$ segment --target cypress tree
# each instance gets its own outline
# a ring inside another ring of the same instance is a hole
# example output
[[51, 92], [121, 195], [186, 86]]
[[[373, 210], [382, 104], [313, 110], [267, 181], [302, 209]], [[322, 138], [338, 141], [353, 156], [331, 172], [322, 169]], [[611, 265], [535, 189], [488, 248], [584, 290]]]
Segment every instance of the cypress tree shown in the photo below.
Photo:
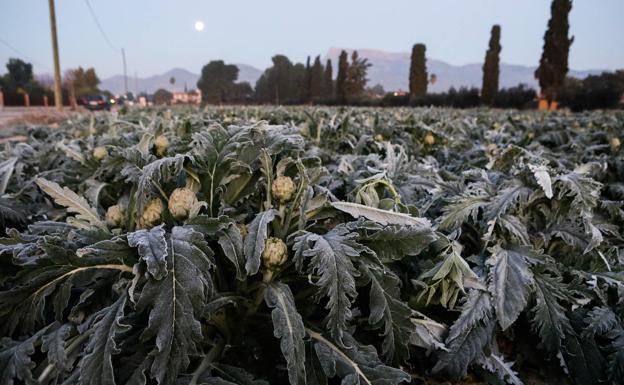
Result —
[[494, 25], [491, 30], [491, 34], [489, 43], [489, 47], [486, 53], [483, 69], [483, 73], [482, 90], [481, 94], [482, 100], [485, 104], [492, 104], [494, 97], [498, 91], [499, 81], [499, 71], [500, 53], [502, 49], [500, 42], [501, 29], [499, 25]]
[[305, 72], [305, 89], [303, 94], [304, 96], [305, 101], [309, 101], [312, 97], [311, 93], [312, 81], [312, 76], [310, 62], [310, 56], [308, 55], [306, 63]]
[[323, 66], [321, 63], [320, 55], [315, 58], [314, 63], [311, 68], [310, 73], [310, 95], [312, 99], [318, 98], [322, 96], [324, 75]]
[[323, 98], [332, 98], [334, 93], [333, 75], [333, 71], [331, 59], [327, 59], [324, 75], [323, 84]]
[[426, 65], [426, 58], [425, 56], [426, 48], [424, 44], [415, 44], [412, 50], [409, 80], [409, 89], [411, 97], [426, 95], [427, 91], [428, 77]]
[[542, 95], [550, 101], [555, 99], [559, 90], [563, 85], [568, 69], [568, 59], [569, 49], [574, 39], [568, 37], [569, 25], [568, 16], [572, 6], [572, 0], [553, 0], [551, 4], [551, 17], [548, 23], [548, 27], [544, 36], [544, 41], [543, 50], [539, 66], [535, 72], [535, 76], [539, 81]]
[[336, 81], [336, 94], [339, 99], [343, 102], [346, 100], [347, 92], [346, 88], [347, 84], [347, 73], [349, 68], [348, 57], [347, 51], [342, 50], [339, 57], [338, 70]]

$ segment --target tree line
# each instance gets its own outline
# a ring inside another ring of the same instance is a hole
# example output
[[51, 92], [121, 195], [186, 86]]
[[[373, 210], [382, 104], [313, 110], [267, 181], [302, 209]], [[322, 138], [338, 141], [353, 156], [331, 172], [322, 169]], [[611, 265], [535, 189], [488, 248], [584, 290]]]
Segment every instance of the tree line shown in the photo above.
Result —
[[[33, 72], [32, 65], [18, 58], [10, 58], [6, 64], [7, 73], [0, 77], [0, 90], [3, 94], [4, 102], [7, 105], [22, 105], [26, 104], [26, 97], [31, 105], [44, 105], [44, 98], [48, 98], [49, 102], [53, 103], [52, 79], [44, 77], [36, 79]], [[98, 87], [100, 80], [97, 75], [94, 68], [85, 68], [80, 67], [65, 71], [62, 81], [62, 85], [63, 99], [65, 104], [75, 104], [81, 99], [89, 95], [105, 93], [109, 96], [113, 96], [108, 92], [99, 90]]]

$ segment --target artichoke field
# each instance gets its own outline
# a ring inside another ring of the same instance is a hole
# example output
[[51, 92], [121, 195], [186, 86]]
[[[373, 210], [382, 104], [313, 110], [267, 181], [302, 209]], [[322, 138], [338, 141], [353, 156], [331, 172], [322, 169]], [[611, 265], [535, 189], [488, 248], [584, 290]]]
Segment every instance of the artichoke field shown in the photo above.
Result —
[[624, 149], [624, 112], [603, 112], [580, 114], [479, 110], [277, 107], [211, 107], [204, 109], [143, 110], [76, 116], [54, 128], [43, 126], [15, 128], [29, 140], [6, 144], [0, 153], [0, 225], [4, 231], [0, 240], [0, 384], [182, 384], [435, 384], [447, 381], [486, 384], [621, 384], [624, 377]]

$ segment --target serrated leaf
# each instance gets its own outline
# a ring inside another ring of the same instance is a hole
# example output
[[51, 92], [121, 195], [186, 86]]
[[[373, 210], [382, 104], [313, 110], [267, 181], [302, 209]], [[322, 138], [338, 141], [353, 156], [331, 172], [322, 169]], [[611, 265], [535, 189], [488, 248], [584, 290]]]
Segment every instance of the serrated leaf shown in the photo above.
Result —
[[15, 379], [19, 379], [21, 383], [31, 384], [36, 382], [31, 371], [37, 366], [30, 357], [35, 353], [35, 344], [47, 330], [50, 326], [47, 326], [30, 337], [23, 341], [14, 341], [6, 337], [0, 338], [0, 383], [4, 385], [13, 385]]
[[408, 225], [421, 227], [430, 227], [431, 225], [427, 219], [414, 217], [407, 214], [400, 213], [389, 211], [349, 202], [331, 202], [330, 204], [335, 208], [349, 214], [355, 218], [363, 217], [369, 220], [385, 225], [393, 224], [396, 225]]
[[460, 378], [465, 376], [469, 365], [482, 355], [484, 350], [491, 342], [495, 323], [492, 317], [492, 307], [489, 293], [478, 290], [472, 290], [463, 306], [461, 315], [451, 327], [446, 341], [447, 351], [442, 352], [432, 371], [435, 373], [444, 371], [453, 378]]
[[497, 245], [489, 249], [491, 255], [486, 262], [490, 267], [488, 288], [493, 297], [495, 309], [498, 321], [503, 331], [513, 324], [527, 305], [533, 282], [533, 277], [525, 257], [530, 251], [525, 249], [507, 250]]
[[132, 247], [137, 247], [140, 257], [146, 262], [148, 272], [157, 280], [164, 278], [167, 273], [167, 247], [163, 225], [159, 225], [150, 229], [143, 229], [127, 234], [128, 244]]
[[323, 235], [308, 232], [304, 232], [295, 238], [293, 248], [296, 254], [297, 264], [301, 266], [303, 258], [309, 258], [308, 272], [321, 276], [315, 284], [320, 288], [317, 294], [317, 300], [324, 296], [330, 297], [326, 306], [329, 311], [325, 318], [325, 320], [333, 338], [341, 344], [343, 334], [347, 327], [347, 323], [352, 317], [351, 304], [357, 295], [355, 284], [355, 277], [359, 275], [351, 260], [352, 257], [358, 257], [363, 248], [354, 241], [357, 237], [357, 233], [349, 233], [345, 227], [338, 227]]
[[534, 329], [538, 331], [543, 345], [551, 354], [556, 354], [560, 352], [561, 346], [561, 342], [565, 337], [565, 335], [573, 333], [569, 320], [565, 314], [565, 310], [559, 303], [559, 301], [568, 299], [566, 286], [562, 284], [559, 278], [542, 274], [534, 276], [534, 288], [536, 300], [535, 306], [532, 309], [534, 316], [531, 321]]
[[545, 196], [550, 200], [553, 196], [552, 182], [547, 168], [543, 165], [539, 166], [529, 165], [529, 167], [535, 178], [537, 183], [541, 187], [544, 192]]
[[248, 226], [248, 233], [244, 241], [244, 253], [246, 260], [245, 267], [249, 275], [253, 275], [257, 273], [260, 266], [262, 253], [265, 247], [265, 242], [268, 236], [268, 226], [278, 213], [274, 208], [266, 211], [259, 213]]
[[4, 195], [10, 179], [14, 171], [17, 162], [19, 158], [17, 157], [12, 157], [0, 163], [0, 196]]
[[287, 285], [280, 283], [271, 283], [267, 288], [265, 295], [265, 300], [269, 308], [272, 308], [272, 316], [274, 332], [274, 337], [281, 339], [280, 346], [283, 355], [287, 362], [288, 376], [291, 385], [306, 384], [305, 358], [304, 341], [305, 334], [304, 325], [301, 317], [297, 311], [292, 293]]
[[201, 325], [198, 319], [210, 297], [213, 287], [210, 270], [213, 265], [211, 260], [212, 252], [201, 234], [196, 232], [190, 228], [174, 227], [171, 232], [167, 257], [168, 274], [164, 278], [158, 281], [151, 279], [145, 285], [137, 304], [138, 312], [149, 311], [149, 321], [140, 338], [145, 341], [155, 338], [156, 346], [153, 362], [150, 369], [151, 376], [160, 384], [172, 385], [179, 373], [189, 365], [189, 356], [197, 352], [197, 341], [202, 340]]
[[359, 232], [360, 236], [358, 241], [364, 244], [374, 250], [378, 257], [385, 262], [395, 260], [400, 260], [406, 256], [411, 256], [418, 255], [434, 241], [438, 238], [431, 226], [411, 226], [389, 225], [385, 226], [372, 222], [365, 223], [355, 222], [351, 228]]
[[222, 249], [225, 256], [233, 265], [236, 271], [237, 280], [244, 281], [247, 276], [247, 272], [245, 266], [246, 260], [245, 258], [243, 238], [238, 227], [233, 223], [229, 223], [223, 230], [219, 231], [218, 242]]
[[115, 369], [112, 362], [113, 356], [121, 352], [115, 340], [119, 334], [130, 329], [130, 325], [123, 324], [121, 320], [124, 316], [124, 309], [127, 299], [126, 295], [121, 295], [117, 301], [108, 307], [101, 310], [95, 314], [92, 327], [93, 332], [85, 348], [85, 355], [80, 362], [80, 375], [78, 383], [84, 385], [115, 385]]
[[369, 304], [370, 308], [369, 323], [374, 326], [383, 324], [383, 333], [382, 354], [388, 362], [401, 363], [409, 357], [409, 349], [410, 337], [415, 328], [410, 318], [412, 311], [400, 298], [400, 279], [390, 271], [374, 265], [362, 263], [359, 270], [370, 280], [371, 287]]
[[46, 180], [42, 178], [37, 178], [36, 183], [44, 192], [54, 199], [55, 202], [60, 205], [67, 208], [68, 212], [77, 214], [75, 223], [74, 224], [82, 228], [88, 228], [88, 225], [94, 226], [106, 229], [106, 225], [100, 218], [95, 209], [91, 207], [85, 199], [66, 187], [62, 188], [57, 183]]
[[397, 385], [401, 383], [410, 381], [410, 376], [401, 370], [384, 365], [378, 358], [374, 347], [361, 345], [347, 333], [345, 336], [345, 347], [341, 348], [324, 337], [320, 334], [307, 329], [308, 333], [313, 340], [315, 351], [325, 374], [328, 378], [332, 378], [337, 375], [342, 379], [342, 385]]
[[481, 365], [486, 369], [493, 373], [496, 373], [501, 380], [509, 384], [514, 385], [523, 385], [522, 380], [518, 377], [518, 373], [512, 369], [513, 362], [509, 363], [504, 361], [503, 357], [496, 354], [491, 354], [490, 356], [484, 357], [480, 360]]
[[42, 352], [47, 353], [48, 363], [54, 365], [55, 370], [62, 371], [68, 371], [71, 367], [68, 361], [67, 355], [65, 351], [66, 345], [66, 341], [72, 330], [73, 326], [69, 324], [64, 324], [42, 337]]

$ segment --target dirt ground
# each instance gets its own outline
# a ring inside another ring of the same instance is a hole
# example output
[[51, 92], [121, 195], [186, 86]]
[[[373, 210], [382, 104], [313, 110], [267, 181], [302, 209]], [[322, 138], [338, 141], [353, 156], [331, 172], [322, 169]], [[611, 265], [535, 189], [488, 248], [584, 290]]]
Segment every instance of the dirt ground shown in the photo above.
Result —
[[56, 125], [61, 121], [69, 117], [71, 114], [77, 112], [66, 108], [61, 112], [56, 111], [55, 107], [4, 107], [0, 109], [0, 144], [11, 141], [22, 141], [28, 139], [24, 136], [16, 135], [12, 135], [8, 132], [13, 125], [34, 124]]

